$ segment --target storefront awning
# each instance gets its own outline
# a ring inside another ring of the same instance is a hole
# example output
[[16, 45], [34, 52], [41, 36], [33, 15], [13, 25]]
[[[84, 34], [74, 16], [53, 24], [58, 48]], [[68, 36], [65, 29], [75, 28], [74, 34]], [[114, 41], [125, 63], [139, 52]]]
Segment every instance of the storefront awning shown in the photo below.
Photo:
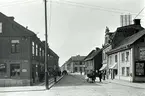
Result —
[[115, 63], [109, 68], [112, 69], [117, 69], [117, 63]]
[[107, 68], [107, 64], [103, 64], [103, 66], [98, 70], [105, 70]]

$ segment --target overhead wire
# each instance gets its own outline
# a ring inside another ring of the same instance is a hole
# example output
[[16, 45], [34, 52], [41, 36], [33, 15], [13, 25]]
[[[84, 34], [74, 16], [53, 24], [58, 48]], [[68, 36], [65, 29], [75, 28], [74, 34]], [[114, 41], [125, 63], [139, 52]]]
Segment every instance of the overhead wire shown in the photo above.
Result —
[[143, 8], [142, 9], [137, 15], [136, 15], [134, 19], [138, 16], [139, 16], [139, 15], [145, 8], [145, 7]]
[[[66, 0], [61, 1], [63, 0], [59, 1], [51, 1], [54, 3], [63, 4], [67, 4], [68, 5], [80, 7], [85, 8], [89, 8], [95, 10], [105, 11], [110, 12], [121, 14], [127, 13], [130, 14], [135, 15], [138, 13], [131, 12], [127, 10], [120, 9], [114, 8], [107, 8], [100, 6], [92, 5], [83, 3], [79, 3]], [[141, 15], [140, 14], [140, 16], [141, 16]]]
[[24, 0], [26, 1], [20, 1], [16, 2], [12, 1], [14, 2], [10, 2], [6, 4], [0, 4], [0, 7], [7, 7], [17, 4], [21, 4], [30, 3], [39, 2], [35, 0], [30, 0], [32, 1], [28, 0]]

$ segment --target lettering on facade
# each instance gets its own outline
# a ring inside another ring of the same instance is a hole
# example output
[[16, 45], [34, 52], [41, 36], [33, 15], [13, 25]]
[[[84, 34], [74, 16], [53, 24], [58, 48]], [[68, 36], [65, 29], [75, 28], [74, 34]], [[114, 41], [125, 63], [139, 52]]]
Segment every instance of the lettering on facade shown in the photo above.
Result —
[[6, 71], [6, 64], [4, 63], [5, 64], [0, 64], [0, 73], [1, 71], [4, 72]]
[[22, 72], [27, 72], [27, 69], [22, 69]]

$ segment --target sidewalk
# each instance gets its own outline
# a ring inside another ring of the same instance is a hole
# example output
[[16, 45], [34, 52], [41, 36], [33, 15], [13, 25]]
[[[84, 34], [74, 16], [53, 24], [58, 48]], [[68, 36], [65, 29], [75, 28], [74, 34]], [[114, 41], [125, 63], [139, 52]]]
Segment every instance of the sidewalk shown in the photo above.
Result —
[[136, 83], [128, 81], [116, 79], [110, 80], [112, 79], [105, 79], [107, 80], [102, 80], [102, 82], [114, 83], [117, 84], [125, 86], [133, 87], [136, 88], [145, 89], [145, 83]]
[[[45, 89], [45, 83], [46, 82], [42, 83], [36, 86], [24, 86], [10, 87], [0, 87], [0, 93], [9, 92], [19, 92], [32, 91], [44, 91]], [[62, 76], [57, 78], [57, 82], [54, 82], [54, 80], [52, 77], [49, 81], [49, 88], [50, 88], [56, 83], [64, 77]]]

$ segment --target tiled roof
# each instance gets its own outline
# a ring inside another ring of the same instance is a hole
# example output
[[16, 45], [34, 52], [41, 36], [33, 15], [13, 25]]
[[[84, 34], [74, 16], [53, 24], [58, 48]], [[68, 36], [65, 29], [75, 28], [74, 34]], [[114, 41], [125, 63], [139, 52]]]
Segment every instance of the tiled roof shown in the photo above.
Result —
[[120, 49], [132, 44], [144, 35], [145, 35], [145, 30], [141, 30], [143, 31], [140, 31], [137, 33], [124, 39], [121, 43], [118, 44], [118, 46], [115, 46], [117, 47], [109, 51], [109, 53], [116, 51], [119, 49]]
[[87, 61], [93, 59], [98, 53], [102, 51], [102, 49], [98, 49], [100, 50], [93, 50], [88, 54], [84, 60]]

